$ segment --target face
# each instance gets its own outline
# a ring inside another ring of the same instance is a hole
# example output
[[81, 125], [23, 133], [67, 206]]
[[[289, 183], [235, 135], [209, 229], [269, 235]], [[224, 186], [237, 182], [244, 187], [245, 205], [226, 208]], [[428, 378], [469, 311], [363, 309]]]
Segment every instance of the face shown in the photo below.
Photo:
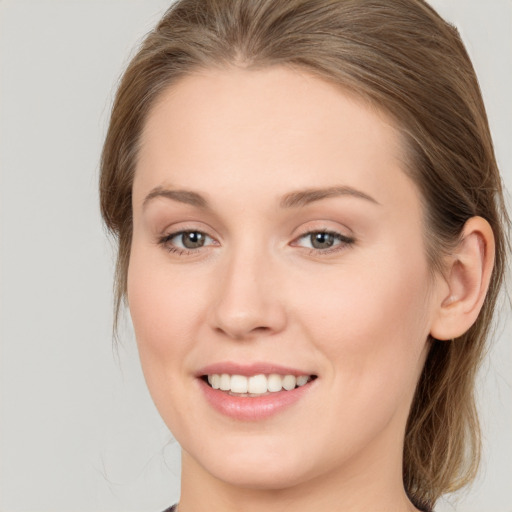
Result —
[[427, 338], [434, 313], [433, 288], [426, 257], [419, 192], [405, 173], [399, 135], [387, 116], [329, 83], [291, 69], [276, 67], [263, 70], [211, 70], [188, 76], [162, 94], [146, 121], [133, 188], [133, 239], [128, 276], [128, 299], [146, 382], [160, 414], [181, 445], [187, 465], [225, 482], [252, 487], [281, 488], [330, 474], [356, 475], [359, 468], [382, 470], [382, 460], [400, 462], [406, 418], [427, 349]]

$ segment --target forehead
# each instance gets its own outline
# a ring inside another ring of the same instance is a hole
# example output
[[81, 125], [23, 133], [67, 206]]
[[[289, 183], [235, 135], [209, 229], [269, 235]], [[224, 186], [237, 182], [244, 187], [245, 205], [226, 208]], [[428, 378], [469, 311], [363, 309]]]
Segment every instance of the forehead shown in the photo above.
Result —
[[157, 186], [199, 187], [203, 190], [236, 189], [237, 196], [243, 195], [245, 183], [247, 193], [286, 193], [292, 188], [344, 185], [362, 188], [371, 196], [397, 192], [396, 179], [409, 181], [403, 172], [401, 136], [390, 118], [358, 97], [333, 84], [295, 69], [276, 66], [258, 70], [239, 69], [205, 70], [186, 76], [162, 93], [151, 109], [142, 134], [138, 165], [134, 185], [134, 200], [142, 201], [142, 195]]

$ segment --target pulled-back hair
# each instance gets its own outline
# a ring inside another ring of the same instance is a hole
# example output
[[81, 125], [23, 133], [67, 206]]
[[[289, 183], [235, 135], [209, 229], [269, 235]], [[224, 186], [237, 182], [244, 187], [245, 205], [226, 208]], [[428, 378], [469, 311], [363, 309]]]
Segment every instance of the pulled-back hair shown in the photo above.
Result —
[[161, 92], [183, 77], [200, 69], [241, 67], [253, 70], [278, 65], [298, 68], [360, 96], [393, 117], [405, 141], [407, 171], [422, 194], [427, 255], [432, 271], [442, 271], [441, 260], [459, 241], [464, 224], [472, 215], [486, 218], [495, 234], [496, 256], [489, 290], [477, 321], [465, 334], [452, 341], [433, 340], [413, 401], [406, 429], [403, 463], [404, 488], [414, 502], [432, 506], [441, 494], [459, 489], [474, 478], [480, 458], [480, 435], [474, 395], [475, 377], [484, 354], [499, 290], [504, 279], [508, 221], [503, 199], [502, 187], [483, 101], [475, 73], [458, 32], [422, 0], [179, 0], [169, 9], [153, 31], [149, 33], [123, 75], [116, 96], [101, 161], [100, 195], [102, 216], [119, 243], [116, 272], [115, 319], [125, 298], [132, 232], [132, 188], [141, 134], [148, 112]]

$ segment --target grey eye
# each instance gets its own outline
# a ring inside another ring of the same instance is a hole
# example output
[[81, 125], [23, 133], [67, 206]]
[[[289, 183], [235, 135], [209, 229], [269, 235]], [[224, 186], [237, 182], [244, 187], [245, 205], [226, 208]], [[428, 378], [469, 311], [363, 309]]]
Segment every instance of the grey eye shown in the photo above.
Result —
[[207, 237], [204, 233], [192, 231], [186, 231], [175, 235], [174, 239], [175, 238], [181, 241], [181, 244], [177, 243], [175, 244], [187, 249], [193, 249], [203, 247], [206, 241]]
[[312, 247], [316, 249], [326, 249], [332, 247], [334, 244], [336, 239], [334, 235], [330, 233], [319, 232], [317, 233], [312, 233], [309, 235]]
[[341, 234], [334, 231], [312, 231], [307, 233], [306, 233], [299, 237], [297, 245], [315, 251], [319, 254], [328, 253], [332, 250], [336, 250], [336, 248], [342, 248], [350, 245], [354, 243], [354, 239], [350, 237]]

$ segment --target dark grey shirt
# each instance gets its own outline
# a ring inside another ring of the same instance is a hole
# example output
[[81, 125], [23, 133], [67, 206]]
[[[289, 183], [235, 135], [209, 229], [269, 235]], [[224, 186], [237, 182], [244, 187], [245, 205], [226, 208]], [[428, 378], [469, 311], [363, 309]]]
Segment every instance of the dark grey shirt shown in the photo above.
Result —
[[[177, 505], [178, 504], [176, 504], [171, 507], [165, 510], [164, 512], [175, 512]], [[425, 512], [435, 512], [432, 510], [427, 508], [423, 508], [420, 510], [423, 510]]]

